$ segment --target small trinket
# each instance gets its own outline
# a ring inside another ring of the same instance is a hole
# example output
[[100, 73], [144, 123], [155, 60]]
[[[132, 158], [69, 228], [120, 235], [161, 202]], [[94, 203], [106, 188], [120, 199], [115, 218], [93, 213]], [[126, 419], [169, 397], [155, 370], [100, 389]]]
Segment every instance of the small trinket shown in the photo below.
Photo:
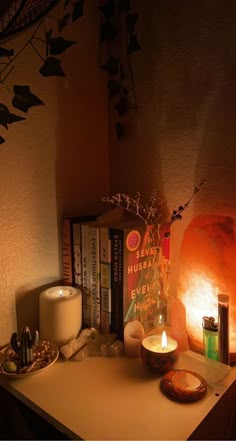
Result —
[[172, 399], [176, 401], [188, 403], [194, 402], [199, 400], [204, 397], [207, 391], [207, 384], [205, 380], [198, 374], [190, 370], [178, 369], [180, 370], [171, 370], [164, 375], [160, 383], [160, 387], [162, 391], [167, 397]]

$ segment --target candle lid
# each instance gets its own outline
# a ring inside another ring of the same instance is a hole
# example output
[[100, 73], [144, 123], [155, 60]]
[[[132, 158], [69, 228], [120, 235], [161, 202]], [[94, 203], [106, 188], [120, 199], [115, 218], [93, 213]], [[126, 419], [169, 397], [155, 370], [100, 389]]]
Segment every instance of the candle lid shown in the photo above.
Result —
[[160, 383], [161, 390], [167, 397], [180, 402], [192, 402], [197, 401], [204, 397], [207, 391], [207, 384], [203, 377], [202, 377], [197, 373], [193, 371], [189, 370], [181, 369], [177, 369], [168, 371], [163, 377]]

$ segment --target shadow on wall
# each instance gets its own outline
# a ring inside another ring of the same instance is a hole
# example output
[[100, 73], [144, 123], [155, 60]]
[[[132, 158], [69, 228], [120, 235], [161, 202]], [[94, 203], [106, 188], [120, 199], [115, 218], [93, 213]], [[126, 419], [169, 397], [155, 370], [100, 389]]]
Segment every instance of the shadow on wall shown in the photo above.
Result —
[[97, 2], [86, 2], [83, 16], [78, 23], [77, 30], [72, 26], [66, 38], [79, 41], [73, 48], [73, 53], [68, 51], [65, 55], [63, 63], [65, 68], [66, 78], [61, 78], [57, 80], [58, 114], [56, 178], [57, 203], [59, 217], [85, 215], [101, 211], [101, 196], [108, 193], [109, 187], [108, 123], [106, 77], [98, 62], [99, 46], [99, 18]]
[[46, 284], [31, 290], [25, 290], [23, 288], [16, 290], [15, 298], [16, 300], [16, 307], [17, 329], [18, 334], [24, 326], [29, 326], [32, 332], [39, 329], [39, 296], [42, 291], [49, 288], [54, 286], [61, 285], [63, 281], [59, 280], [48, 284]]
[[235, 217], [236, 211], [234, 200], [236, 195], [236, 179], [235, 175], [236, 159], [236, 128], [235, 124], [236, 98], [236, 61], [234, 44], [236, 37], [236, 29], [234, 24], [236, 13], [236, 4], [234, 0], [230, 0], [224, 4], [220, 1], [212, 1], [202, 4], [202, 8], [199, 8], [199, 19], [194, 28], [195, 38], [191, 47], [191, 62], [187, 72], [185, 86], [188, 92], [187, 107], [191, 118], [195, 118], [193, 143], [194, 141], [199, 152], [196, 157], [195, 180], [196, 184], [203, 177], [208, 180], [207, 190], [202, 193], [199, 199], [199, 205], [195, 206], [195, 217], [200, 212], [204, 212]]
[[[165, 192], [163, 186], [163, 180], [162, 167], [160, 155], [161, 135], [160, 127], [162, 115], [161, 90], [160, 83], [158, 82], [157, 61], [160, 50], [159, 32], [157, 31], [158, 23], [158, 2], [156, 0], [147, 2], [137, 1], [133, 3], [139, 15], [137, 29], [141, 47], [141, 50], [131, 55], [131, 61], [134, 79], [135, 99], [137, 107], [137, 111], [131, 109], [127, 116], [124, 123], [125, 127], [125, 136], [119, 141], [117, 141], [114, 129], [114, 121], [111, 120], [110, 127], [110, 136], [111, 144], [110, 148], [111, 168], [111, 192], [114, 193], [118, 192], [133, 195], [138, 191], [142, 194], [143, 199], [148, 199], [153, 189], [156, 190], [163, 204], [163, 215], [167, 214], [167, 210], [165, 204]], [[111, 119], [117, 117], [117, 115], [111, 115]], [[132, 97], [132, 89], [130, 86], [130, 93]]]
[[[236, 4], [233, 0], [223, 3], [219, 0], [210, 0], [206, 2], [190, 2], [186, 0], [179, 2], [153, 0], [148, 6], [152, 3], [153, 9], [147, 21], [154, 35], [148, 49], [152, 55], [153, 63], [149, 63], [150, 72], [146, 72], [145, 79], [153, 84], [151, 102], [156, 102], [155, 112], [149, 114], [149, 123], [152, 127], [146, 126], [152, 134], [156, 132], [156, 138], [149, 137], [145, 161], [149, 161], [153, 174], [156, 169], [156, 180], [160, 180], [166, 190], [167, 200], [174, 201], [192, 183], [197, 186], [202, 179], [207, 179], [208, 185], [191, 206], [191, 214], [193, 218], [202, 213], [236, 217], [235, 199], [236, 195], [236, 127], [234, 122], [236, 106], [236, 61], [234, 44], [236, 37], [236, 29], [234, 24], [236, 13]], [[174, 263], [172, 267], [173, 289], [175, 289], [178, 270], [178, 255], [184, 226], [182, 222], [178, 231], [178, 237], [173, 239], [172, 255]], [[159, 168], [159, 156], [163, 162]], [[149, 54], [143, 46], [143, 52]]]

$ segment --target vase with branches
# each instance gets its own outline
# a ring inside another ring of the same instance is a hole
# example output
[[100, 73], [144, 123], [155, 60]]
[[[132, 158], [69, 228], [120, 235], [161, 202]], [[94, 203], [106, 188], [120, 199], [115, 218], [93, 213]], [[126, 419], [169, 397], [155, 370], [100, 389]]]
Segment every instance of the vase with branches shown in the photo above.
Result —
[[134, 256], [131, 261], [133, 265], [137, 265], [141, 262], [142, 270], [136, 282], [135, 293], [126, 306], [123, 325], [132, 320], [137, 319], [141, 321], [144, 327], [145, 331], [165, 325], [167, 317], [167, 304], [169, 293], [170, 262], [168, 249], [171, 232], [171, 225], [175, 222], [182, 219], [183, 213], [189, 206], [193, 198], [200, 190], [207, 180], [202, 180], [199, 185], [195, 187], [189, 199], [172, 212], [169, 220], [163, 222], [162, 203], [156, 192], [152, 192], [147, 203], [143, 203], [139, 191], [134, 197], [124, 193], [118, 193], [111, 196], [104, 196], [102, 200], [117, 207], [121, 207], [144, 224], [145, 230], [140, 247], [144, 259], [136, 261]]

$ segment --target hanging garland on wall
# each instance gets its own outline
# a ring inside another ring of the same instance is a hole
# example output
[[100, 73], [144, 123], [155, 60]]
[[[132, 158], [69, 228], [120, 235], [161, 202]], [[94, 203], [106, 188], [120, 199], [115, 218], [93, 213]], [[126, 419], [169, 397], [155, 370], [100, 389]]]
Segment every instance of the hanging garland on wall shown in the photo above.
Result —
[[[56, 23], [55, 27], [46, 28], [45, 20], [49, 10], [59, 1], [45, 0], [12, 0], [10, 3], [6, 1], [1, 7], [0, 28], [0, 85], [8, 89], [7, 84], [7, 80], [14, 69], [18, 58], [26, 48], [30, 46], [36, 53], [40, 59], [39, 74], [44, 77], [59, 76], [66, 76], [61, 63], [61, 55], [69, 48], [76, 43], [76, 41], [68, 40], [63, 37], [63, 32], [67, 25], [75, 22], [83, 16], [84, 4], [85, 0], [64, 0], [63, 16], [55, 19]], [[44, 105], [43, 101], [32, 92], [29, 85], [14, 84], [13, 88], [11, 105], [15, 108], [27, 114], [30, 108], [35, 106]], [[29, 38], [20, 49], [16, 52], [13, 47], [8, 48], [10, 41], [7, 41], [9, 37], [29, 26], [37, 21], [38, 22]], [[7, 130], [9, 124], [27, 119], [27, 118], [10, 111], [8, 106], [0, 102], [0, 125]], [[0, 135], [0, 144], [5, 143], [5, 138]], [[43, 33], [44, 38], [42, 38], [42, 29]]]
[[[38, 72], [43, 77], [62, 77], [66, 75], [63, 69], [61, 55], [78, 41], [65, 39], [63, 35], [65, 28], [83, 17], [85, 0], [0, 0], [0, 86], [5, 88], [9, 91], [7, 80], [14, 69], [19, 56], [29, 47], [36, 53], [40, 61]], [[129, 112], [137, 109], [134, 79], [131, 60], [131, 55], [140, 49], [135, 27], [139, 16], [132, 8], [130, 0], [99, 0], [99, 11], [101, 19], [100, 34], [100, 66], [106, 73], [108, 77], [108, 97], [110, 105], [111, 117], [115, 124], [116, 137], [119, 141], [124, 135]], [[21, 84], [14, 84], [11, 91], [11, 104], [6, 105], [0, 101], [0, 125], [7, 131], [9, 125], [26, 119], [28, 111], [35, 106], [44, 105], [43, 101], [32, 91], [29, 85]], [[27, 28], [34, 23], [34, 29], [25, 44], [15, 52], [11, 37]], [[61, 1], [63, 5], [63, 13], [61, 17], [54, 17], [55, 26], [48, 27], [46, 20], [50, 9]], [[10, 109], [10, 105], [24, 113], [24, 117]], [[0, 144], [5, 143], [5, 138], [0, 135]]]
[[130, 112], [137, 110], [134, 76], [132, 65], [132, 54], [140, 50], [140, 46], [137, 35], [136, 26], [138, 19], [138, 14], [133, 8], [130, 0], [101, 0], [100, 5], [101, 24], [100, 29], [100, 44], [101, 48], [100, 59], [100, 66], [107, 72], [108, 78], [108, 96], [110, 104], [111, 116], [112, 121], [114, 121], [117, 140], [122, 139], [125, 134], [127, 123], [127, 117]]

